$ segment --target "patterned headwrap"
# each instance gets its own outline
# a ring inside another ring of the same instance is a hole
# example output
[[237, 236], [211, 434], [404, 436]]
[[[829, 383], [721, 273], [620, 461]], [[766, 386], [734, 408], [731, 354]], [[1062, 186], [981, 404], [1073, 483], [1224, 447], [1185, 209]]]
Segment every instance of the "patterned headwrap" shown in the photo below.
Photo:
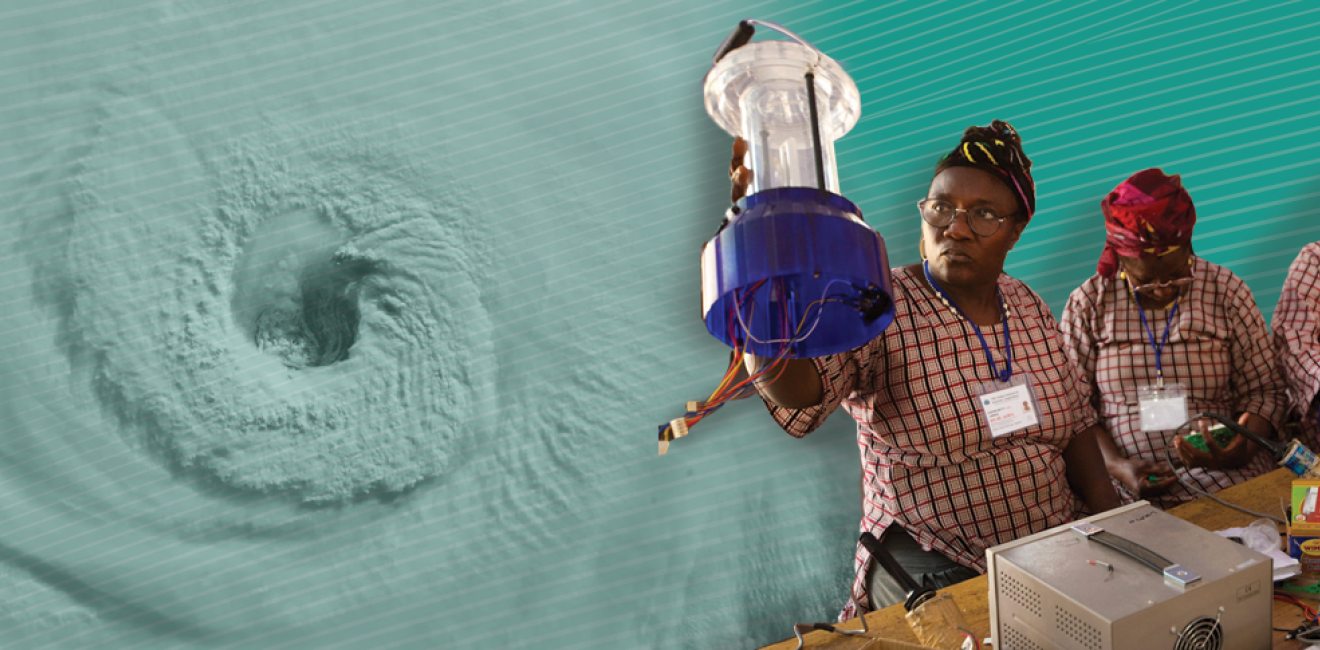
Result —
[[1101, 203], [1107, 234], [1106, 242], [1097, 267], [1097, 272], [1103, 277], [1112, 277], [1118, 268], [1117, 256], [1133, 258], [1163, 256], [1190, 243], [1196, 218], [1193, 202], [1182, 185], [1178, 174], [1167, 176], [1159, 169], [1153, 168], [1138, 172], [1116, 187]]
[[1030, 172], [1031, 162], [1026, 156], [1021, 146], [1021, 139], [1017, 132], [1009, 123], [994, 119], [989, 127], [972, 126], [966, 129], [958, 146], [939, 161], [935, 171], [936, 175], [948, 168], [964, 166], [982, 169], [1001, 179], [1013, 193], [1017, 201], [1020, 212], [1028, 222], [1035, 213], [1035, 184]]

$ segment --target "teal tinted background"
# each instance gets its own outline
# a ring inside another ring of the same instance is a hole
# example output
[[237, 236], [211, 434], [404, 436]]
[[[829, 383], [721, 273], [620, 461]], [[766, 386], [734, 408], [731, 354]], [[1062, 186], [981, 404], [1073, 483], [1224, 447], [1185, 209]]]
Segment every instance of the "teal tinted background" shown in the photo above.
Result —
[[[567, 3], [136, 3], [72, 1], [0, 5], [0, 529], [0, 644], [7, 648], [752, 647], [787, 637], [795, 621], [832, 620], [845, 599], [859, 508], [852, 423], [839, 416], [804, 441], [789, 439], [754, 402], [733, 403], [657, 459], [654, 428], [715, 387], [727, 354], [698, 320], [697, 248], [716, 228], [726, 202], [729, 140], [704, 114], [698, 87], [711, 53], [740, 17], [778, 20], [842, 62], [863, 91], [863, 119], [838, 145], [842, 189], [886, 238], [895, 266], [916, 260], [917, 201], [935, 161], [967, 126], [1004, 118], [1020, 129], [1039, 184], [1039, 212], [1007, 264], [1059, 311], [1069, 291], [1090, 275], [1103, 238], [1098, 199], [1127, 175], [1150, 165], [1181, 174], [1198, 207], [1197, 252], [1244, 277], [1269, 318], [1286, 268], [1303, 244], [1315, 240], [1317, 8], [1306, 2]], [[251, 242], [274, 246], [314, 230], [262, 231], [273, 218], [328, 219], [349, 241], [338, 248], [381, 265], [364, 305], [358, 357], [285, 380], [281, 365], [241, 336], [229, 310]]]

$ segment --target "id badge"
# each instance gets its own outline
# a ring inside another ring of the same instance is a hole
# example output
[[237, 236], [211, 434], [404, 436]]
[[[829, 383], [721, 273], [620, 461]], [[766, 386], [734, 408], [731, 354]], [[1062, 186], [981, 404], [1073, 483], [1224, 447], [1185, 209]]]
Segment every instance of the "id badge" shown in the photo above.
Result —
[[1185, 386], [1174, 383], [1161, 386], [1144, 386], [1137, 389], [1141, 429], [1146, 432], [1175, 430], [1189, 420]]
[[1039, 405], [1031, 378], [1023, 372], [1012, 376], [1008, 382], [994, 381], [980, 385], [974, 393], [983, 422], [989, 430], [993, 438], [999, 438], [1032, 426], [1039, 424]]

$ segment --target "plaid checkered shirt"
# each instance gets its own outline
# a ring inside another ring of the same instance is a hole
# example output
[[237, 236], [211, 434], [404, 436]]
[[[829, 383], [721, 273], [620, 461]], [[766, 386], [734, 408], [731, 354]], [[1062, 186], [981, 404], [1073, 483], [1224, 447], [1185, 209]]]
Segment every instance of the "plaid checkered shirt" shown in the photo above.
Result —
[[[1243, 412], [1255, 413], [1278, 427], [1285, 420], [1287, 407], [1283, 379], [1276, 365], [1264, 319], [1247, 285], [1228, 269], [1192, 255], [1192, 284], [1186, 289], [1173, 320], [1161, 360], [1165, 385], [1180, 384], [1185, 388], [1190, 415], [1207, 411], [1238, 417]], [[1142, 431], [1137, 388], [1157, 384], [1156, 356], [1147, 329], [1124, 279], [1094, 276], [1072, 292], [1060, 321], [1067, 354], [1084, 380], [1080, 388], [1095, 409], [1108, 433], [1125, 456], [1161, 462], [1176, 458], [1174, 431]], [[1167, 508], [1200, 496], [1184, 486], [1185, 481], [1211, 492], [1240, 483], [1270, 470], [1273, 464], [1266, 453], [1260, 453], [1246, 466], [1236, 470], [1175, 469], [1180, 480], [1167, 494], [1147, 499], [1159, 507]], [[1145, 310], [1146, 321], [1157, 340], [1162, 339], [1172, 304], [1163, 309]], [[1134, 501], [1133, 496], [1115, 482], [1124, 503]]]
[[[1095, 415], [1076, 389], [1077, 380], [1059, 342], [1057, 324], [1046, 304], [1022, 282], [1002, 274], [997, 283], [1009, 307], [1013, 375], [1030, 376], [1040, 407], [1039, 424], [995, 439], [983, 423], [975, 391], [994, 379], [983, 348], [971, 324], [944, 304], [916, 270], [893, 269], [895, 320], [885, 333], [855, 351], [814, 359], [825, 391], [821, 405], [803, 409], [785, 409], [766, 402], [774, 418], [790, 435], [801, 438], [816, 428], [840, 405], [855, 419], [864, 481], [862, 529], [878, 536], [891, 524], [899, 524], [926, 549], [933, 549], [965, 566], [985, 571], [984, 549], [1070, 521], [1074, 515], [1074, 496], [1067, 482], [1062, 453], [1075, 434], [1096, 423]], [[843, 621], [870, 610], [866, 571], [870, 565], [870, 554], [859, 544], [855, 550], [852, 596], [839, 618]], [[981, 328], [998, 368], [1005, 368], [1003, 325]]]
[[1301, 418], [1304, 442], [1312, 450], [1320, 449], [1320, 424], [1316, 398], [1320, 390], [1320, 241], [1305, 246], [1290, 267], [1272, 318], [1271, 326], [1273, 333], [1275, 350], [1287, 383], [1289, 399], [1293, 412]]

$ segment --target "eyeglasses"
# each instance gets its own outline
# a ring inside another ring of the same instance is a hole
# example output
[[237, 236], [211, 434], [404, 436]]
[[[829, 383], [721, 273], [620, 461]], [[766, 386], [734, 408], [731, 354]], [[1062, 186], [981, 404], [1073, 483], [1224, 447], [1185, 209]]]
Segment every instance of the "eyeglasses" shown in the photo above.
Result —
[[918, 203], [923, 220], [934, 228], [945, 228], [950, 226], [959, 212], [965, 212], [968, 225], [975, 234], [982, 236], [991, 236], [998, 230], [1007, 217], [999, 215], [994, 209], [982, 206], [977, 206], [970, 208], [956, 208], [953, 204], [946, 201], [934, 199], [924, 199]]
[[[1180, 292], [1184, 290], [1192, 284], [1193, 278], [1189, 276], [1180, 277], [1162, 282], [1152, 282], [1138, 285], [1134, 283], [1132, 277], [1127, 274], [1124, 268], [1120, 275], [1121, 279], [1127, 280], [1128, 284], [1134, 292], [1149, 295], [1158, 290], [1169, 288], [1175, 289]], [[1189, 257], [1187, 267], [1192, 267], [1192, 261]]]
[[[1190, 277], [1184, 277], [1162, 282], [1155, 282], [1131, 286], [1134, 292], [1145, 294], [1150, 294], [1160, 289], [1172, 288], [1181, 291], [1187, 288], [1194, 280]], [[1132, 280], [1128, 278], [1130, 285]]]

